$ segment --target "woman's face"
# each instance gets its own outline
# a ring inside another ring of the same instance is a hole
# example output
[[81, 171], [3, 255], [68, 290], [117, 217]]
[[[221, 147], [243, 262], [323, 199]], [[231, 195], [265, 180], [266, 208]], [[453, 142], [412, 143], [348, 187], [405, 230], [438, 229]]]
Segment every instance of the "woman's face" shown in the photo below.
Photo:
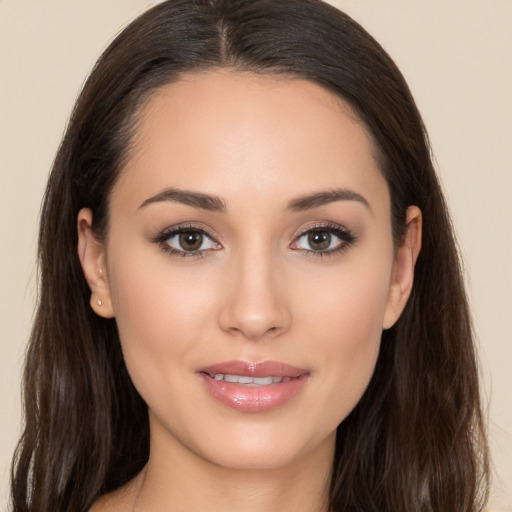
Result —
[[389, 191], [373, 155], [372, 143], [363, 125], [344, 103], [314, 83], [298, 80], [220, 71], [189, 75], [157, 92], [142, 111], [128, 162], [111, 194], [109, 228], [105, 245], [95, 244], [89, 229], [90, 212], [82, 211], [79, 221], [82, 261], [93, 292], [93, 307], [102, 316], [115, 316], [126, 363], [135, 386], [149, 407], [153, 449], [168, 453], [179, 451], [229, 468], [274, 468], [310, 455], [332, 453], [336, 428], [357, 404], [372, 376], [383, 329], [395, 322], [407, 298], [407, 268], [403, 270], [391, 236]]

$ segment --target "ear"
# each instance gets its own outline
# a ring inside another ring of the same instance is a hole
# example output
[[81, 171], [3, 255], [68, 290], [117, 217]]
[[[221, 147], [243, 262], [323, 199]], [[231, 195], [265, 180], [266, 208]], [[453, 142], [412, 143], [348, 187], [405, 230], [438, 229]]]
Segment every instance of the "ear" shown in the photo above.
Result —
[[383, 329], [387, 329], [393, 326], [398, 319], [404, 309], [412, 289], [414, 277], [414, 268], [421, 248], [422, 230], [422, 214], [420, 209], [416, 206], [411, 206], [407, 209], [406, 216], [406, 226], [404, 235], [399, 247], [396, 250], [395, 259], [383, 324]]
[[87, 208], [82, 208], [79, 213], [77, 219], [78, 241], [78, 254], [84, 275], [91, 291], [91, 295], [90, 304], [95, 313], [105, 318], [113, 318], [114, 314], [112, 306], [110, 290], [106, 268], [104, 244], [97, 240], [92, 230], [92, 220], [93, 218], [91, 210]]

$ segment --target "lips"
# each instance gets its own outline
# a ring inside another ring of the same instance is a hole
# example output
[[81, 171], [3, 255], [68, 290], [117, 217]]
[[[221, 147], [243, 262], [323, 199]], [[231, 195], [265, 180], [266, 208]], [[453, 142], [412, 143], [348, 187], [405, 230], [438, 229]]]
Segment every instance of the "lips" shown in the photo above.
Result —
[[225, 362], [202, 368], [197, 372], [208, 393], [215, 399], [221, 403], [242, 412], [261, 412], [282, 406], [300, 392], [308, 380], [310, 375], [308, 370], [273, 361], [256, 362], [238, 361]]

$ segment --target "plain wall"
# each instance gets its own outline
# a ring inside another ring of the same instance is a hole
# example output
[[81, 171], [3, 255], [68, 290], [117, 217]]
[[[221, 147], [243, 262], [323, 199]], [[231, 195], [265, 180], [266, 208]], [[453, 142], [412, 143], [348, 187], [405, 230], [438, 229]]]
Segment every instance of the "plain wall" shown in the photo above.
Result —
[[[335, 0], [331, 2], [349, 13], [377, 38], [396, 61], [409, 83], [429, 130], [440, 174], [451, 207], [464, 259], [481, 355], [486, 395], [489, 405], [490, 435], [495, 471], [490, 511], [512, 511], [512, 234], [512, 1], [506, 0]], [[36, 287], [35, 246], [39, 208], [47, 174], [78, 91], [101, 50], [126, 23], [154, 3], [147, 0], [0, 0], [0, 310], [1, 314], [0, 331], [0, 510], [6, 510], [10, 460], [20, 429], [20, 382], [22, 361], [32, 315]]]

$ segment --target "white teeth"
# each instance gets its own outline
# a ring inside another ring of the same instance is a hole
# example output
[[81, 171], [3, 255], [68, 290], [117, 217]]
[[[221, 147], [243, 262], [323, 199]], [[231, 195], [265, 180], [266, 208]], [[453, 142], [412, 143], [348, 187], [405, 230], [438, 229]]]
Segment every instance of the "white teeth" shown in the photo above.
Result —
[[265, 377], [261, 378], [253, 378], [254, 383], [258, 385], [271, 385], [273, 382], [273, 378], [271, 377]]
[[271, 376], [265, 377], [256, 377], [244, 376], [228, 374], [216, 374], [210, 376], [219, 381], [225, 380], [225, 382], [236, 383], [243, 385], [250, 386], [268, 386], [277, 383], [288, 382], [293, 378], [289, 377], [275, 377]]

